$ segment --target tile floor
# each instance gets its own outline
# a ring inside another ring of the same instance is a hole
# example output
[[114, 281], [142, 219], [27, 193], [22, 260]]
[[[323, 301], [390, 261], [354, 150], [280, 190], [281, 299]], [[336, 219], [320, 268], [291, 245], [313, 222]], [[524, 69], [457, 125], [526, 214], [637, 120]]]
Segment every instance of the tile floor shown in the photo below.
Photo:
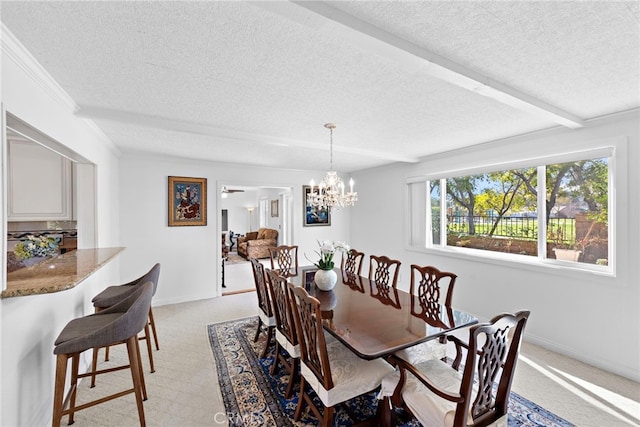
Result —
[[[160, 343], [160, 351], [154, 351], [155, 373], [148, 373], [148, 360], [144, 348], [142, 354], [149, 399], [144, 403], [147, 426], [213, 426], [226, 425], [226, 417], [213, 358], [209, 345], [206, 326], [213, 323], [257, 314], [257, 301], [254, 291], [217, 298], [154, 308]], [[524, 343], [513, 387], [513, 391], [535, 402], [580, 427], [640, 426], [640, 384], [606, 372], [531, 344]], [[76, 413], [76, 426], [130, 426], [139, 424], [133, 395], [123, 397]], [[86, 401], [110, 390], [131, 387], [129, 371], [121, 371], [116, 373], [102, 376], [94, 389], [88, 388], [88, 380], [79, 386], [79, 401]], [[111, 361], [102, 363], [101, 368], [124, 358], [124, 345], [112, 349]], [[231, 288], [245, 286], [235, 283]], [[238, 278], [245, 273], [237, 271]]]

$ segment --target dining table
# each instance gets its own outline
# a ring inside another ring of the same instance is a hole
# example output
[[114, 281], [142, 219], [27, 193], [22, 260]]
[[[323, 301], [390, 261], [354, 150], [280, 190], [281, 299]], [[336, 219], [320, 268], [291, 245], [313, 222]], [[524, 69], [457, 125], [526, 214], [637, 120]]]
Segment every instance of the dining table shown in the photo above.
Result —
[[419, 297], [399, 289], [386, 286], [378, 286], [376, 282], [366, 277], [345, 272], [339, 268], [335, 269], [338, 279], [334, 288], [329, 291], [320, 290], [314, 283], [314, 275], [317, 268], [313, 266], [301, 266], [294, 272], [286, 274], [289, 282], [296, 286], [303, 286], [308, 293], [320, 301], [320, 307], [324, 329], [363, 359], [374, 359], [387, 356], [395, 352], [430, 340], [437, 339], [457, 329], [475, 324], [479, 321], [475, 316], [456, 308], [436, 303], [428, 304], [428, 310], [421, 309]]

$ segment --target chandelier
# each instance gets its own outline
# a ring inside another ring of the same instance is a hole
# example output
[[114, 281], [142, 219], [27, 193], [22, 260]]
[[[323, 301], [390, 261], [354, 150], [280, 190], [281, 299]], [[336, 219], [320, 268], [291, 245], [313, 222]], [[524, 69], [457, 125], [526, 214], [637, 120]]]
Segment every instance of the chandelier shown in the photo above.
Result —
[[345, 194], [345, 185], [343, 181], [333, 169], [333, 130], [337, 126], [331, 122], [323, 125], [330, 130], [330, 169], [325, 177], [316, 188], [312, 179], [310, 192], [307, 197], [307, 204], [315, 208], [325, 208], [329, 210], [333, 208], [348, 207], [354, 206], [357, 199], [357, 192], [353, 192], [353, 179], [350, 179], [350, 186], [349, 191]]

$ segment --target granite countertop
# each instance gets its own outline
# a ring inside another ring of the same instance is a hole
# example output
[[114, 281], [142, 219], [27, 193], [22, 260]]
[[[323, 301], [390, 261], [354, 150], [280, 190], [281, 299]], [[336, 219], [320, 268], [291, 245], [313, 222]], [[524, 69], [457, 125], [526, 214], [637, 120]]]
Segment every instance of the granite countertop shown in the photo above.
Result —
[[0, 299], [19, 296], [37, 295], [57, 292], [73, 288], [116, 256], [126, 248], [120, 247], [108, 248], [82, 249], [73, 251], [47, 259], [38, 264], [11, 272], [7, 274], [7, 285], [0, 295]]

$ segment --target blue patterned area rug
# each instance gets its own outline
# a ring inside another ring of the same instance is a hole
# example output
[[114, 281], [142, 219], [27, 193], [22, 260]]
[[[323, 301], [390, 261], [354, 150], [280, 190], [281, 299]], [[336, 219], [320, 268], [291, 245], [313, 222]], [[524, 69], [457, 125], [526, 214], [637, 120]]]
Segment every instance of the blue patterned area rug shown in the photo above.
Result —
[[[266, 338], [264, 332], [256, 343], [252, 342], [257, 327], [258, 317], [252, 317], [208, 325], [209, 339], [214, 356], [226, 411], [225, 415], [230, 426], [316, 426], [318, 422], [310, 411], [306, 411], [298, 423], [293, 418], [298, 399], [298, 390], [294, 390], [294, 394], [290, 400], [284, 398], [288, 377], [281, 368], [274, 377], [268, 373], [273, 361], [273, 347], [267, 357], [260, 359], [259, 355], [263, 348]], [[567, 427], [573, 425], [530, 401], [512, 392], [509, 409], [509, 427], [539, 427]], [[348, 410], [338, 406], [334, 426], [349, 426], [354, 422], [346, 413], [351, 412], [363, 419], [371, 417], [375, 414], [378, 403], [373, 392], [347, 402]], [[418, 426], [418, 423], [407, 423], [406, 427]]]

